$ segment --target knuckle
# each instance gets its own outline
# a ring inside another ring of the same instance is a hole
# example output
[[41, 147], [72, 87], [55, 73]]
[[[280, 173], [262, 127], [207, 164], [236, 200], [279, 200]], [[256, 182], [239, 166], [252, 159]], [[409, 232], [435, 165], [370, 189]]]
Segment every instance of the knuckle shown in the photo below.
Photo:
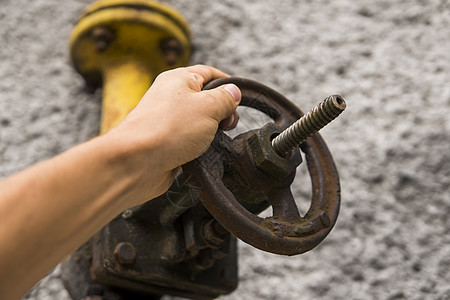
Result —
[[225, 117], [229, 115], [233, 110], [235, 108], [234, 105], [234, 101], [231, 96], [228, 92], [221, 88], [218, 89], [210, 92], [209, 95], [209, 100], [210, 104], [214, 106], [214, 108], [218, 108], [222, 111], [224, 111]]

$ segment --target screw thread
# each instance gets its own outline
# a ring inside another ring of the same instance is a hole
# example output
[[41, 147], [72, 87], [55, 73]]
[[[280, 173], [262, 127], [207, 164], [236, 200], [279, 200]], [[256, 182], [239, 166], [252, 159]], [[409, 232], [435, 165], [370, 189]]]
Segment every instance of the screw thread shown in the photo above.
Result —
[[272, 146], [279, 155], [283, 156], [291, 150], [299, 145], [309, 137], [316, 133], [322, 128], [336, 118], [346, 108], [346, 104], [343, 98], [338, 95], [331, 95], [324, 100], [277, 136], [276, 138], [272, 140]]

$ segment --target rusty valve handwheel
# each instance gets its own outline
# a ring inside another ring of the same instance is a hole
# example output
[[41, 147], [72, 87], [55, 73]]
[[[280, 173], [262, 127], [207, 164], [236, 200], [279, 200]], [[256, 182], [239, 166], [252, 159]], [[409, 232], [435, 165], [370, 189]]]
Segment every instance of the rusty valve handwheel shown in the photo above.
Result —
[[[310, 250], [319, 244], [331, 230], [337, 219], [340, 203], [340, 188], [338, 174], [330, 152], [319, 134], [313, 135], [300, 145], [300, 149], [304, 152], [312, 184], [312, 198], [310, 207], [305, 216], [301, 217], [299, 213], [290, 189], [295, 173], [295, 169], [301, 162], [300, 152], [297, 148], [284, 156], [278, 155], [270, 145], [271, 139], [302, 116], [302, 111], [282, 95], [270, 88], [252, 80], [232, 77], [215, 80], [206, 85], [204, 89], [211, 89], [227, 83], [234, 83], [242, 90], [242, 98], [241, 105], [251, 107], [264, 113], [273, 119], [274, 123], [270, 123], [258, 130], [250, 131], [232, 139], [219, 130], [210, 148], [199, 158], [183, 166], [183, 170], [186, 175], [193, 190], [197, 191], [203, 204], [219, 223], [238, 238], [259, 249], [282, 255], [296, 255]], [[243, 207], [245, 202], [258, 202], [254, 195], [260, 195], [260, 201], [265, 201], [273, 207], [273, 217], [262, 218]]]

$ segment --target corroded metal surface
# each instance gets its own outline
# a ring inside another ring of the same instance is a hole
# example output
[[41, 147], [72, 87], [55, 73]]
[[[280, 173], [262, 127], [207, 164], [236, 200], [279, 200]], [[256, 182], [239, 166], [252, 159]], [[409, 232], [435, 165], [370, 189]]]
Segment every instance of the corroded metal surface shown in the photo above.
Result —
[[87, 243], [73, 254], [63, 265], [64, 282], [73, 299], [91, 296], [101, 295], [106, 299], [158, 299], [162, 295], [172, 295], [195, 299], [210, 299], [232, 292], [237, 287], [237, 258], [236, 239], [215, 220], [200, 202], [195, 191], [189, 192], [190, 187], [181, 173], [169, 191], [161, 196], [144, 204], [125, 211], [108, 224]]
[[346, 104], [343, 98], [338, 95], [331, 95], [324, 100], [277, 136], [272, 140], [271, 144], [277, 153], [283, 156], [292, 149], [297, 147], [310, 136], [312, 136], [342, 113], [346, 109]]
[[[234, 83], [242, 90], [242, 105], [252, 107], [270, 116], [275, 122], [258, 130], [245, 133], [233, 139], [219, 131], [208, 151], [198, 159], [183, 166], [183, 170], [193, 186], [201, 193], [201, 200], [210, 213], [228, 230], [237, 237], [257, 248], [274, 253], [286, 255], [296, 255], [310, 250], [316, 246], [326, 237], [333, 227], [338, 216], [340, 201], [340, 186], [337, 171], [330, 153], [320, 135], [315, 134], [299, 146], [305, 155], [311, 177], [313, 194], [310, 207], [305, 216], [300, 217], [290, 189], [290, 185], [295, 175], [295, 168], [301, 161], [298, 150], [282, 158], [270, 147], [261, 147], [261, 145], [270, 144], [271, 138], [300, 118], [303, 114], [294, 104], [275, 91], [257, 82], [241, 78], [223, 78], [210, 83], [204, 88], [213, 88], [226, 83]], [[273, 217], [261, 218], [245, 208], [246, 203], [265, 203], [273, 207]], [[286, 172], [290, 167], [292, 172]]]

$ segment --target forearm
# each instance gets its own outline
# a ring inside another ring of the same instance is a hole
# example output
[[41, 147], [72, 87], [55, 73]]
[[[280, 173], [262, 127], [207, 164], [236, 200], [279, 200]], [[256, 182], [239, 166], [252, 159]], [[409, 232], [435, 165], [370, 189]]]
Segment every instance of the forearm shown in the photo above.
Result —
[[[108, 136], [97, 138], [74, 148], [54, 158], [39, 164], [0, 183], [0, 222], [4, 224], [0, 228], [0, 294], [0, 299], [17, 299], [31, 286], [42, 277], [65, 256], [75, 249], [119, 213], [136, 200], [131, 197], [144, 197], [136, 191], [135, 186], [142, 171], [134, 167], [139, 164], [129, 158], [135, 159], [130, 150], [114, 144], [120, 142]], [[1, 294], [8, 291], [12, 294]]]

